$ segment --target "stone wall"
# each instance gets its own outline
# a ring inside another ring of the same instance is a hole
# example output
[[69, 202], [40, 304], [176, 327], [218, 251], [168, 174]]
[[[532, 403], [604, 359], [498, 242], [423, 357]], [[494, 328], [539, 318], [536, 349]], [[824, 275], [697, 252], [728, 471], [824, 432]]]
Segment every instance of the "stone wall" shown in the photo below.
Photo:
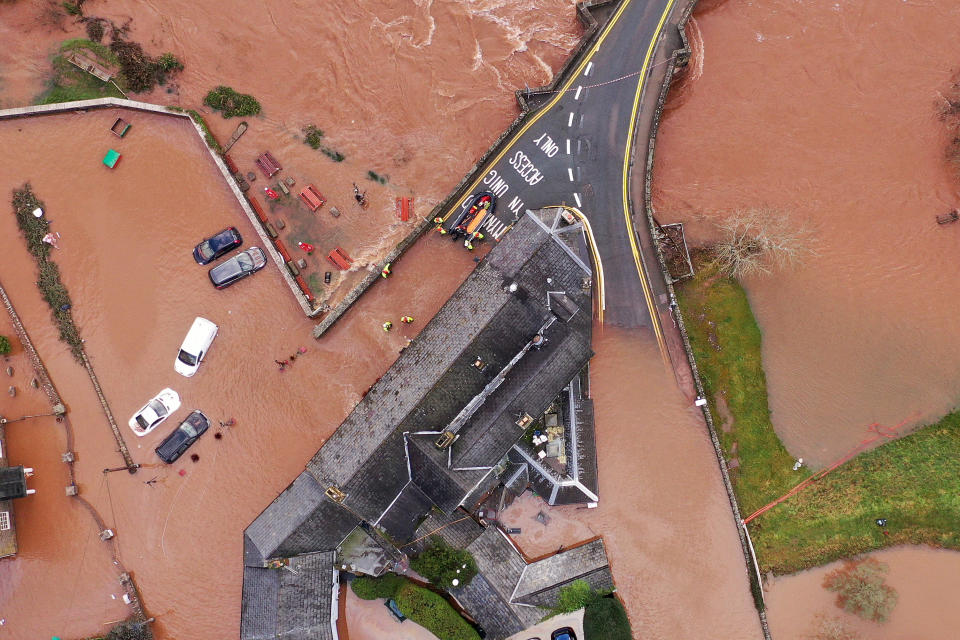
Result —
[[74, 112], [84, 112], [89, 109], [122, 108], [186, 119], [190, 122], [241, 208], [260, 237], [263, 247], [275, 262], [281, 275], [306, 316], [316, 315], [320, 310], [314, 309], [299, 287], [273, 243], [258, 220], [249, 203], [236, 183], [219, 153], [208, 145], [203, 128], [187, 113], [179, 109], [132, 100], [110, 97], [43, 105], [28, 106], [0, 110], [0, 120]]
[[[672, 280], [669, 276], [663, 254], [657, 241], [658, 233], [651, 196], [656, 139], [660, 122], [671, 84], [678, 69], [688, 62], [691, 52], [685, 28], [698, 0], [688, 0], [686, 6], [681, 10], [677, 23], [682, 45], [672, 53], [666, 69], [649, 135], [645, 165], [643, 207], [656, 252], [659, 266], [672, 302], [676, 300]], [[764, 609], [762, 590], [756, 568], [756, 560], [746, 531], [728, 472], [727, 462], [718, 438], [714, 421], [708, 405], [703, 405], [702, 410], [737, 527], [751, 588], [757, 607], [763, 633], [766, 640], [772, 640]], [[674, 315], [692, 373], [698, 397], [705, 398], [706, 394], [690, 343], [681, 311], [674, 303]]]
[[[592, 11], [610, 5], [616, 0], [585, 0], [577, 4], [578, 17], [586, 30], [580, 43], [548, 85], [534, 89], [516, 90], [516, 98], [522, 111], [471, 168], [447, 196], [431, 210], [430, 214], [383, 260], [384, 264], [396, 261], [417, 239], [433, 226], [433, 219], [440, 216], [456, 202], [467, 195], [467, 189], [489, 160], [510, 142], [514, 134], [545, 102], [536, 98], [551, 95], [570, 71], [581, 59], [588, 46], [592, 42], [598, 31], [599, 23]], [[325, 317], [315, 328], [313, 334], [316, 339], [322, 336], [380, 276], [379, 272], [373, 270], [335, 307]]]

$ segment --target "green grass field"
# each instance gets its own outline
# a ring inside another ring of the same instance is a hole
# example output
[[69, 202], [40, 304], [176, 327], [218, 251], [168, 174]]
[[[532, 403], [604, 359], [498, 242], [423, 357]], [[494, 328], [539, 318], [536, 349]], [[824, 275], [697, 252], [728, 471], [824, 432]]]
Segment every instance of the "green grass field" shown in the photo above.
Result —
[[107, 47], [87, 40], [73, 39], [64, 42], [60, 47], [58, 55], [54, 56], [51, 62], [52, 71], [47, 90], [35, 99], [35, 104], [49, 104], [79, 100], [107, 97], [124, 97], [115, 84], [104, 82], [74, 66], [65, 57], [70, 51], [80, 51], [92, 58], [97, 59], [109, 65], [116, 65], [116, 59]]
[[728, 460], [737, 459], [740, 466], [729, 472], [744, 517], [783, 494], [810, 474], [806, 471], [792, 472], [793, 460], [781, 443], [773, 428], [767, 401], [766, 381], [761, 360], [761, 333], [752, 313], [745, 291], [734, 279], [717, 277], [712, 270], [702, 269], [697, 277], [678, 286], [677, 294], [697, 363], [700, 369], [723, 449]]
[[[749, 527], [762, 570], [785, 574], [890, 545], [918, 542], [960, 550], [960, 413], [955, 412], [919, 431], [862, 454], [752, 521]], [[792, 471], [793, 460], [783, 447], [771, 424], [761, 353], [761, 335], [744, 290], [735, 280], [719, 277], [705, 268], [695, 279], [682, 284], [676, 291], [726, 456], [739, 460], [739, 467], [731, 471], [731, 479], [744, 517], [790, 490], [810, 475], [810, 471]], [[885, 529], [875, 524], [876, 518], [888, 518]]]

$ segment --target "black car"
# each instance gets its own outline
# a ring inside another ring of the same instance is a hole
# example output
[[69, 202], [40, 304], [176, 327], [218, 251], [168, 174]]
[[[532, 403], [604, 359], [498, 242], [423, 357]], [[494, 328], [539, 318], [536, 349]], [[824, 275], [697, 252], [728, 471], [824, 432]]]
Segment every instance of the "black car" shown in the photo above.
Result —
[[210, 427], [210, 420], [199, 410], [195, 410], [169, 435], [165, 438], [155, 450], [157, 454], [165, 463], [172, 464]]
[[263, 268], [266, 263], [266, 257], [262, 250], [256, 246], [241, 252], [209, 270], [209, 278], [216, 288], [222, 289], [242, 279]]
[[551, 635], [551, 640], [577, 640], [574, 630], [570, 627], [566, 627], [555, 630]]
[[209, 238], [205, 239], [194, 248], [193, 255], [198, 264], [203, 265], [209, 264], [232, 250], [242, 245], [242, 238], [237, 228], [231, 227], [220, 232]]

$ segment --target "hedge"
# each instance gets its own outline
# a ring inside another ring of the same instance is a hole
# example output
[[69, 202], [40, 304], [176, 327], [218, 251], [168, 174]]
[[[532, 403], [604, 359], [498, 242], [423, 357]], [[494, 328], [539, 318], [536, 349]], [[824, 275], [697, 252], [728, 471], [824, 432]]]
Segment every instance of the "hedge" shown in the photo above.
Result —
[[480, 640], [479, 634], [443, 597], [427, 589], [408, 581], [396, 593], [395, 599], [399, 608], [409, 619], [425, 628], [439, 638], [446, 640]]

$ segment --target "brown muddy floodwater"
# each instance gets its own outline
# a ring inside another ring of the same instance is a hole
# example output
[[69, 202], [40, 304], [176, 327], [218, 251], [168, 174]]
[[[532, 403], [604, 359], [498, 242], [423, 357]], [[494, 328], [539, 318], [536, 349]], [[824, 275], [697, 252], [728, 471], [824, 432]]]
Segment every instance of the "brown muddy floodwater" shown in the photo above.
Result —
[[[658, 139], [653, 197], [661, 221], [684, 221], [694, 243], [711, 238], [711, 222], [738, 208], [771, 207], [816, 232], [816, 254], [794, 269], [744, 282], [764, 337], [763, 353], [774, 426], [790, 452], [818, 468], [841, 456], [866, 436], [866, 425], [933, 420], [957, 405], [960, 340], [956, 331], [956, 300], [960, 290], [954, 267], [960, 254], [960, 228], [936, 225], [934, 217], [958, 206], [958, 184], [944, 157], [949, 133], [936, 115], [957, 68], [955, 35], [960, 25], [960, 6], [947, 0], [807, 3], [775, 0], [762, 3], [711, 3], [691, 25], [697, 47], [690, 73], [674, 93]], [[936, 601], [957, 587], [931, 571], [934, 557], [956, 570], [956, 554], [896, 549], [896, 576], [890, 578], [904, 602], [929, 599], [928, 614], [907, 605], [895, 614], [903, 625], [868, 630], [864, 637], [957, 637], [957, 624]], [[769, 615], [776, 637], [802, 638], [827, 600], [818, 590], [820, 570], [776, 583]]]
[[[0, 165], [0, 195], [30, 179], [63, 239], [56, 257], [75, 302], [74, 311], [90, 356], [136, 461], [146, 465], [137, 475], [100, 473], [122, 463], [89, 381], [58, 340], [34, 283], [34, 269], [10, 214], [0, 216], [1, 277], [69, 407], [76, 431], [80, 489], [117, 532], [122, 561], [135, 575], [160, 638], [236, 637], [240, 626], [241, 530], [283, 489], [375, 380], [474, 267], [472, 256], [433, 236], [424, 239], [318, 344], [310, 340], [311, 321], [305, 320], [272, 266], [226, 292], [215, 292], [188, 253], [201, 236], [228, 225], [238, 225], [250, 245], [255, 235], [192, 132], [182, 123], [136, 113], [134, 131], [119, 143], [106, 132], [116, 112], [95, 113], [0, 123], [2, 148], [17, 149], [17, 162]], [[132, 21], [130, 35], [154, 55], [170, 49], [187, 65], [175, 84], [139, 98], [201, 110], [204, 92], [221, 83], [255, 95], [264, 107], [233, 153], [245, 161], [267, 148], [285, 161], [322, 171], [326, 196], [350, 198], [352, 181], [370, 190], [371, 210], [393, 211], [393, 195], [414, 195], [417, 215], [426, 215], [515, 116], [514, 89], [546, 83], [581, 34], [571, 0], [396, 3], [370, 2], [330, 7], [313, 3], [232, 3], [227, 13], [219, 3], [109, 3], [90, 0], [85, 14]], [[29, 639], [56, 634], [76, 636], [100, 631], [126, 612], [116, 599], [115, 571], [91, 524], [61, 497], [66, 474], [58, 460], [63, 444], [51, 422], [49, 440], [41, 442], [24, 429], [10, 429], [10, 450], [37, 467], [42, 490], [29, 505], [18, 505], [22, 557], [0, 565], [0, 611], [4, 637]], [[82, 26], [57, 15], [58, 2], [0, 3], [0, 106], [28, 105], [45, 87], [50, 54], [61, 40], [82, 35]], [[208, 434], [194, 448], [201, 461], [161, 466], [151, 451], [180, 415], [141, 440], [127, 433], [126, 419], [165, 385], [180, 391], [184, 409], [202, 408], [214, 421], [234, 417], [238, 423], [218, 441]], [[202, 372], [188, 381], [172, 372], [172, 357], [193, 316], [202, 314], [220, 324], [220, 333]], [[298, 141], [300, 129], [311, 122], [326, 131], [326, 143], [348, 157], [336, 165]], [[111, 173], [98, 163], [107, 147], [118, 145], [125, 157]], [[304, 345], [309, 351], [282, 375], [272, 363]], [[418, 320], [385, 336], [379, 324], [407, 313]], [[404, 231], [392, 229], [357, 251], [375, 253]], [[237, 124], [210, 113], [211, 128], [224, 141]], [[384, 188], [365, 180], [368, 169], [390, 177]]]
[[[228, 9], [218, 2], [93, 0], [84, 3], [85, 16], [101, 16], [122, 25], [130, 21], [129, 39], [141, 42], [150, 54], [172, 51], [186, 66], [170, 84], [135, 98], [196, 109], [206, 114], [212, 130], [224, 143], [240, 119], [225, 120], [202, 104], [204, 95], [221, 83], [257, 97], [263, 107], [262, 116], [246, 119], [251, 126], [230, 153], [245, 173], [256, 154], [270, 149], [285, 167], [316, 165], [315, 180], [333, 207], [352, 204], [352, 182], [368, 193], [369, 213], [394, 217], [395, 196], [414, 196], [414, 212], [424, 217], [444, 197], [519, 112], [512, 92], [522, 87], [545, 85], [579, 39], [582, 30], [576, 19], [573, 0], [472, 0], [421, 0], [411, 3], [372, 0], [356, 3], [322, 3], [297, 1], [231, 2]], [[9, 51], [0, 51], [0, 104], [25, 105], [43, 91], [49, 66], [47, 57], [64, 38], [82, 35], [83, 29], [67, 18], [53, 28], [44, 2], [0, 6], [0, 32], [17, 42]], [[384, 225], [381, 233], [368, 236], [365, 244], [349, 248], [351, 257], [362, 262], [396, 243], [409, 229]], [[324, 145], [347, 157], [337, 164], [302, 143], [301, 129], [311, 123], [325, 132]], [[390, 179], [383, 186], [368, 179], [368, 170]]]
[[960, 288], [953, 266], [960, 255], [960, 228], [935, 224], [935, 217], [960, 205], [957, 180], [946, 164], [947, 127], [936, 116], [960, 59], [953, 43], [960, 24], [960, 6], [948, 0], [808, 3], [774, 0], [762, 3], [727, 2], [695, 17], [699, 46], [691, 75], [664, 119], [656, 154], [655, 203], [662, 221], [684, 220], [694, 242], [710, 237], [712, 221], [737, 208], [771, 207], [815, 231], [817, 254], [792, 270], [744, 282], [764, 336], [763, 354], [775, 427], [791, 453], [818, 468], [837, 458], [865, 437], [868, 424], [935, 419], [957, 404], [960, 343], [956, 329], [956, 301]]
[[[100, 470], [123, 464], [89, 381], [58, 340], [35, 284], [34, 268], [10, 212], [0, 217], [3, 280], [68, 406], [77, 437], [78, 479], [81, 491], [117, 533], [122, 562], [134, 573], [161, 638], [235, 637], [239, 630], [242, 530], [285, 487], [422, 323], [385, 335], [379, 323], [408, 313], [417, 318], [430, 318], [474, 265], [472, 256], [431, 235], [404, 257], [391, 280], [379, 283], [322, 343], [310, 340], [311, 322], [305, 319], [272, 265], [229, 290], [215, 291], [189, 252], [197, 240], [211, 230], [236, 224], [251, 246], [256, 236], [189, 125], [179, 118], [110, 111], [0, 122], [0, 146], [18, 149], [18, 163], [0, 166], [0, 192], [6, 193], [28, 179], [45, 202], [52, 229], [63, 236], [55, 256], [74, 301], [74, 312], [91, 359], [136, 462], [145, 465], [138, 474], [115, 473], [104, 477]], [[27, 566], [30, 555], [0, 567], [5, 599], [0, 607], [6, 637], [32, 639], [41, 634], [79, 635], [102, 630], [102, 624], [122, 617], [110, 595], [118, 590], [114, 579], [102, 580], [87, 565], [112, 568], [89, 518], [70, 522], [61, 477], [31, 499], [36, 521], [25, 506], [20, 540], [45, 530], [48, 537], [34, 539], [37, 561]], [[188, 409], [201, 408], [214, 422], [233, 417], [238, 422], [219, 440], [208, 434], [190, 451], [201, 456], [196, 464], [185, 457], [171, 467], [158, 462], [152, 450]], [[183, 334], [197, 314], [219, 323], [220, 332], [201, 372], [189, 380], [174, 373], [172, 363]], [[168, 385], [181, 393], [181, 412], [148, 436], [137, 439], [125, 425], [130, 415], [155, 393]], [[10, 448], [38, 470], [38, 478], [56, 478], [65, 471], [58, 459], [64, 444], [56, 439], [43, 448], [46, 467], [26, 452], [35, 444], [25, 424], [10, 429]], [[119, 113], [133, 120], [136, 130], [121, 142], [123, 159], [112, 173], [99, 162], [105, 148], [119, 145], [107, 129]], [[272, 361], [289, 357], [300, 345], [308, 348], [289, 371], [279, 372]], [[447, 268], [425, 288], [422, 279], [439, 259]]]
[[956, 605], [957, 595], [960, 591], [960, 553], [923, 547], [898, 547], [869, 554], [890, 567], [885, 582], [897, 591], [899, 599], [888, 621], [882, 624], [863, 620], [836, 607], [836, 594], [822, 588], [823, 578], [841, 564], [835, 563], [783, 578], [778, 578], [767, 598], [771, 622], [771, 632], [777, 640], [807, 640], [815, 634], [824, 620], [834, 620], [864, 639], [877, 640], [896, 640], [914, 638], [928, 640], [948, 640], [957, 638], [960, 627], [960, 610]]
[[[701, 416], [677, 388], [673, 373], [665, 369], [653, 335], [605, 327], [594, 335], [595, 356], [591, 363], [591, 394], [595, 402], [598, 455], [600, 469], [599, 506], [593, 510], [580, 507], [546, 507], [539, 498], [527, 493], [502, 514], [506, 526], [522, 528], [522, 534], [512, 537], [528, 556], [536, 557], [596, 536], [603, 536], [618, 590], [627, 608], [636, 638], [655, 639], [699, 638], [750, 639], [762, 638], [758, 617], [750, 595], [746, 571], [735, 526], [714, 453]], [[535, 516], [542, 508], [551, 519], [545, 526]]]

